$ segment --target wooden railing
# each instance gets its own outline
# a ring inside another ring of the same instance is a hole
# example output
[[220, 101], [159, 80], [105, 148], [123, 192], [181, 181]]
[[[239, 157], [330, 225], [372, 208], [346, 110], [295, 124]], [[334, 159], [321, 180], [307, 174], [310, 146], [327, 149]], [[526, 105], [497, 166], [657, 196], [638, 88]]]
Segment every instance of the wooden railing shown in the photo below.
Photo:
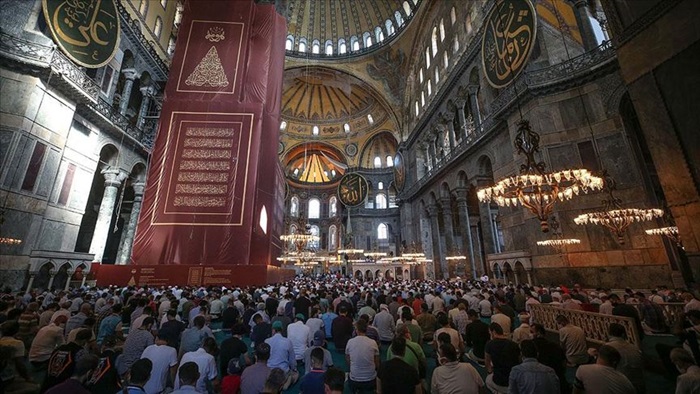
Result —
[[576, 310], [564, 309], [560, 307], [543, 304], [532, 304], [530, 308], [532, 318], [532, 322], [542, 324], [547, 331], [554, 332], [560, 331], [556, 321], [557, 316], [562, 315], [568, 318], [570, 323], [583, 329], [586, 335], [586, 339], [591, 343], [602, 344], [608, 342], [608, 332], [610, 323], [617, 323], [621, 325], [625, 328], [629, 342], [639, 347], [641, 345], [634, 319], [627, 317], [609, 315], [591, 312], [587, 312]]

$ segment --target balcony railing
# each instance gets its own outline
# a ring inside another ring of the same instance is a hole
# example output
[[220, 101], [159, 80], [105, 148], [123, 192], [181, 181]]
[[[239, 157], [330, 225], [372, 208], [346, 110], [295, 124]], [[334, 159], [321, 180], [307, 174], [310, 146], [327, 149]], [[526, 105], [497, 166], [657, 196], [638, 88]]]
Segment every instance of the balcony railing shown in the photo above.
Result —
[[100, 87], [96, 82], [58, 50], [54, 47], [40, 44], [0, 32], [0, 56], [48, 70], [60, 78], [57, 83], [55, 79], [48, 83], [55, 83], [55, 86], [71, 94], [79, 104], [78, 111], [83, 107], [105, 120], [116, 129], [132, 137], [149, 152], [152, 147], [158, 120], [156, 116], [147, 118], [144, 126], [140, 129], [130, 124], [129, 119], [120, 114], [114, 107], [100, 96]]

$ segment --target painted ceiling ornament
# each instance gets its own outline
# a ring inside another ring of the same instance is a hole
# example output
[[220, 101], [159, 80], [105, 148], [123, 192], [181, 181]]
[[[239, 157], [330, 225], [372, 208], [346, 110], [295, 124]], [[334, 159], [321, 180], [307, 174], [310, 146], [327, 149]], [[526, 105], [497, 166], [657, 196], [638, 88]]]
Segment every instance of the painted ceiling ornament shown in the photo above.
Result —
[[109, 63], [116, 53], [119, 46], [120, 34], [120, 22], [118, 12], [114, 0], [42, 0], [44, 16], [54, 40], [66, 56], [79, 65], [90, 68], [99, 68]]
[[357, 173], [348, 173], [343, 176], [338, 187], [338, 196], [341, 203], [348, 207], [355, 207], [364, 203], [368, 195], [369, 187], [367, 180], [361, 175]]
[[494, 88], [502, 88], [514, 81], [525, 68], [535, 45], [537, 26], [537, 17], [536, 12], [530, 0], [499, 0], [486, 19], [484, 33], [482, 40], [482, 65], [486, 79]]
[[190, 74], [185, 82], [187, 85], [215, 87], [225, 87], [229, 85], [229, 82], [227, 78], [216, 48], [212, 46], [204, 57], [196, 67], [194, 71]]
[[386, 50], [373, 57], [373, 64], [368, 64], [366, 68], [369, 75], [374, 79], [383, 83], [393, 101], [397, 103], [401, 101], [406, 83], [405, 75], [401, 72], [405, 62], [405, 56], [402, 50]]
[[225, 36], [223, 28], [216, 26], [215, 27], [209, 28], [205, 37], [208, 41], [213, 42], [219, 42], [225, 40]]

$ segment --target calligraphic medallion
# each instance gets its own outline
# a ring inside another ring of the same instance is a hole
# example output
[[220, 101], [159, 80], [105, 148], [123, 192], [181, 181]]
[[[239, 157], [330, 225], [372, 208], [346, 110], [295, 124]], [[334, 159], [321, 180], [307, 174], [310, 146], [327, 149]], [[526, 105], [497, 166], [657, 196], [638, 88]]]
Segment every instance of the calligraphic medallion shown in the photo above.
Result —
[[45, 18], [54, 39], [63, 52], [73, 61], [82, 66], [90, 68], [98, 68], [107, 64], [114, 56], [119, 46], [120, 34], [120, 24], [119, 15], [114, 0], [43, 0], [43, 10]]
[[341, 203], [348, 207], [354, 207], [363, 204], [367, 197], [369, 188], [367, 180], [362, 175], [355, 173], [348, 173], [342, 177], [338, 186], [338, 196]]
[[398, 191], [403, 191], [405, 185], [406, 175], [406, 170], [403, 158], [400, 152], [396, 152], [396, 155], [394, 156], [393, 165], [394, 185]]
[[530, 0], [497, 0], [493, 9], [485, 21], [484, 35], [482, 41], [482, 64], [485, 76], [490, 85], [496, 88], [503, 88], [515, 80], [524, 69], [535, 45], [537, 25], [537, 17], [536, 12]]

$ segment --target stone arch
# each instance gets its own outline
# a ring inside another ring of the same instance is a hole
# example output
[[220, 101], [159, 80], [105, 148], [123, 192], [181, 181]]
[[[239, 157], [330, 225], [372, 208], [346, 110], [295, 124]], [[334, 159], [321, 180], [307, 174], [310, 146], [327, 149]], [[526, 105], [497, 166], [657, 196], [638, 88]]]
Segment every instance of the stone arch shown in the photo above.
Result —
[[440, 198], [450, 198], [451, 194], [450, 187], [447, 182], [443, 182], [440, 186]]
[[459, 187], [468, 187], [469, 183], [468, 182], [468, 177], [465, 171], [464, 170], [460, 170], [457, 175], [457, 183]]
[[516, 260], [515, 264], [514, 265], [514, 274], [516, 279], [516, 283], [520, 283], [527, 282], [525, 268], [523, 264], [520, 260]]
[[362, 280], [363, 274], [361, 270], [356, 270], [354, 274], [356, 280]]
[[392, 273], [392, 269], [387, 269], [384, 274], [385, 281], [386, 280], [394, 280], [394, 275], [396, 274]]
[[383, 276], [380, 270], [376, 270], [374, 274], [374, 278], [377, 279], [383, 278], [381, 277]]
[[373, 279], [373, 275], [371, 270], [367, 269], [365, 273], [365, 280], [370, 281]]
[[501, 268], [503, 272], [503, 277], [506, 282], [510, 283], [514, 283], [515, 281], [515, 277], [513, 269], [510, 263], [508, 262], [504, 262]]
[[482, 177], [489, 178], [493, 181], [493, 162], [490, 156], [484, 153], [477, 161], [478, 175]]

